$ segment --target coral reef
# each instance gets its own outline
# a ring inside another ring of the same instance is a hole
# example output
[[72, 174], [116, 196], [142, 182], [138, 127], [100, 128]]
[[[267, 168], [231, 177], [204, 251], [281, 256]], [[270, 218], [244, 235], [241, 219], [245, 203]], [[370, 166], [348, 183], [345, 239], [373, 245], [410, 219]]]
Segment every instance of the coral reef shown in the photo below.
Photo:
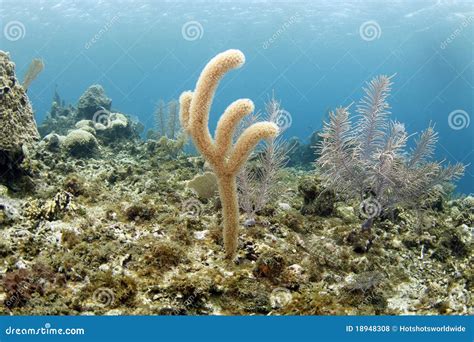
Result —
[[[233, 177], [261, 136], [243, 125], [241, 135], [237, 126], [254, 109], [249, 100], [235, 101], [221, 118], [213, 140], [209, 134], [207, 120], [212, 96], [223, 73], [243, 63], [243, 57], [238, 51], [229, 51], [206, 67], [194, 93], [182, 95], [181, 114], [185, 128], [193, 134], [196, 145], [205, 152], [201, 157], [184, 153], [179, 139], [160, 138], [144, 141], [138, 138], [139, 124], [118, 110], [102, 111], [101, 121], [77, 117], [75, 106], [67, 106], [56, 92], [50, 114], [43, 125], [41, 142], [30, 144], [38, 134], [19, 139], [20, 151], [29, 150], [22, 163], [32, 183], [26, 188], [0, 185], [0, 301], [1, 315], [364, 315], [474, 315], [473, 290], [474, 197], [454, 195], [453, 186], [438, 185], [419, 193], [419, 206], [399, 202], [372, 221], [370, 230], [360, 230], [362, 197], [347, 196], [328, 184], [324, 175], [304, 170], [300, 165], [294, 168], [284, 167], [272, 181], [280, 182], [276, 196], [239, 227], [240, 213], [234, 196], [232, 202], [233, 222], [240, 232], [230, 240], [223, 235], [221, 226], [227, 220], [220, 210], [229, 204], [217, 195], [219, 177]], [[273, 159], [260, 160], [270, 145], [262, 141], [245, 167], [260, 174], [263, 163]], [[428, 129], [415, 146], [434, 147], [434, 132]], [[425, 171], [428, 153], [412, 160], [415, 170]], [[421, 154], [414, 152], [403, 157], [395, 153], [394, 158], [403, 170], [407, 157]], [[265, 137], [268, 142], [278, 138], [275, 125], [267, 123], [273, 132]], [[257, 134], [251, 144], [243, 143], [251, 134]], [[274, 102], [268, 112], [279, 112]], [[232, 262], [224, 257], [234, 250]], [[353, 153], [353, 139], [346, 149]]]
[[148, 130], [147, 135], [150, 145], [158, 146], [161, 151], [165, 153], [161, 156], [167, 156], [174, 159], [179, 153], [183, 151], [187, 142], [187, 134], [180, 128], [179, 111], [179, 102], [175, 100], [170, 101], [167, 105], [163, 100], [160, 100], [156, 107], [154, 115], [156, 129], [152, 129]]
[[105, 144], [113, 143], [119, 140], [124, 139], [137, 139], [139, 135], [141, 129], [138, 124], [129, 119], [126, 115], [119, 113], [108, 113], [104, 123], [98, 122], [93, 122], [93, 127], [97, 133], [98, 138], [102, 140]]
[[[173, 159], [155, 152], [149, 159], [148, 144], [133, 140], [118, 142], [120, 153], [112, 145], [103, 145], [97, 158], [80, 159], [39, 144], [32, 151], [32, 156], [39, 164], [34, 181], [42, 185], [30, 193], [13, 194], [5, 188], [0, 189], [0, 297], [2, 314], [71, 315], [210, 315], [217, 315], [402, 314], [473, 314], [472, 291], [474, 287], [473, 250], [474, 201], [471, 196], [448, 200], [439, 210], [424, 210], [421, 222], [418, 211], [402, 207], [395, 217], [382, 217], [374, 223], [370, 234], [359, 232], [358, 204], [333, 195], [330, 214], [322, 209], [325, 194], [321, 180], [300, 170], [288, 169], [280, 195], [288, 203], [272, 202], [258, 214], [254, 224], [241, 229], [235, 263], [229, 264], [223, 257], [221, 229], [216, 221], [218, 202], [215, 196], [201, 202], [188, 190], [188, 181], [205, 169], [202, 158], [181, 154]], [[184, 213], [183, 205], [191, 200], [197, 207], [194, 215]], [[313, 206], [321, 206], [321, 210], [308, 211]]]
[[[118, 142], [124, 142], [138, 140], [140, 139], [140, 134], [143, 128], [142, 124], [126, 115], [118, 112], [104, 110], [103, 106], [98, 112], [92, 113], [92, 120], [80, 117], [87, 111], [92, 111], [99, 103], [112, 102], [108, 99], [104, 99], [103, 87], [97, 86], [91, 86], [80, 98], [84, 101], [79, 101], [82, 107], [77, 109], [71, 105], [67, 106], [61, 99], [56, 91], [53, 99], [53, 103], [50, 111], [47, 117], [41, 125], [39, 129], [44, 137], [40, 143], [41, 146], [51, 151], [62, 151], [75, 157], [83, 158], [96, 157], [102, 146], [110, 145], [120, 148]], [[181, 147], [176, 147], [176, 149], [181, 149]]]
[[242, 65], [246, 59], [239, 50], [227, 50], [213, 58], [206, 66], [200, 76], [194, 92], [186, 92], [181, 95], [180, 100], [181, 110], [180, 114], [181, 124], [193, 139], [195, 146], [209, 163], [217, 176], [224, 220], [224, 230], [223, 234], [227, 258], [232, 258], [236, 252], [239, 226], [239, 221], [236, 176], [246, 161], [250, 152], [260, 140], [276, 136], [278, 132], [278, 126], [270, 122], [264, 122], [256, 123], [246, 129], [240, 136], [234, 146], [231, 146], [233, 133], [241, 119], [252, 112], [254, 108], [253, 103], [249, 100], [244, 99], [235, 101], [227, 108], [217, 124], [214, 142], [211, 138], [208, 127], [209, 112], [213, 96], [219, 82], [225, 73]]
[[46, 136], [52, 132], [63, 135], [67, 135], [68, 130], [71, 129], [76, 121], [75, 116], [75, 108], [71, 105], [66, 105], [65, 101], [61, 99], [61, 98], [56, 88], [50, 110], [47, 114], [46, 119], [37, 127], [42, 137]]

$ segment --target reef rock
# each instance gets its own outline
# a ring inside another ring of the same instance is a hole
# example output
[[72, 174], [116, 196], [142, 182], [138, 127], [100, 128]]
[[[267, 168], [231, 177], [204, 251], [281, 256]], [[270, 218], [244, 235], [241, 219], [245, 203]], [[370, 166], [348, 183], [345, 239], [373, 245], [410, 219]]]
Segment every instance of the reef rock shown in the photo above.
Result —
[[95, 135], [96, 133], [94, 122], [91, 120], [81, 120], [75, 124], [75, 128], [80, 129], [81, 129]]
[[14, 178], [19, 165], [24, 157], [24, 153], [21, 148], [25, 144], [30, 143], [39, 138], [39, 134], [35, 122], [31, 105], [24, 89], [15, 76], [15, 64], [11, 61], [8, 53], [0, 51], [0, 174], [5, 174]]
[[299, 184], [298, 189], [299, 192], [303, 197], [304, 202], [300, 212], [304, 215], [309, 215], [328, 216], [333, 213], [336, 199], [336, 196], [334, 192], [323, 187], [319, 179], [305, 179]]
[[25, 91], [15, 76], [15, 64], [11, 62], [7, 53], [0, 51], [0, 145], [0, 149], [4, 151], [18, 150], [25, 143], [31, 142], [39, 138], [39, 135], [33, 115], [33, 111]]
[[98, 85], [92, 85], [86, 90], [80, 98], [77, 105], [77, 118], [84, 119], [93, 119], [95, 113], [101, 111], [110, 111], [112, 102], [112, 100], [106, 96], [105, 91], [102, 86]]
[[107, 115], [102, 117], [102, 119], [98, 122], [94, 122], [94, 127], [97, 133], [99, 139], [106, 144], [112, 143], [118, 140], [132, 140], [139, 137], [139, 133], [137, 128], [137, 124], [131, 120], [125, 115], [120, 113], [108, 113]]
[[40, 147], [41, 146], [45, 147], [48, 151], [54, 152], [59, 151], [59, 150], [64, 139], [64, 136], [61, 136], [55, 133], [50, 133], [44, 137], [40, 143]]
[[320, 137], [318, 131], [314, 131], [311, 135], [308, 143], [305, 143], [298, 138], [294, 137], [289, 140], [288, 144], [291, 148], [288, 153], [288, 158], [289, 158], [287, 166], [292, 167], [306, 168], [310, 168], [315, 159], [319, 157], [318, 151], [315, 147], [320, 143]]
[[356, 215], [353, 207], [344, 205], [344, 204], [340, 202], [336, 205], [335, 210], [335, 214], [346, 222], [349, 223], [353, 222], [357, 222], [358, 218]]
[[16, 203], [4, 197], [0, 196], [0, 227], [3, 225], [7, 223], [14, 222], [21, 218]]

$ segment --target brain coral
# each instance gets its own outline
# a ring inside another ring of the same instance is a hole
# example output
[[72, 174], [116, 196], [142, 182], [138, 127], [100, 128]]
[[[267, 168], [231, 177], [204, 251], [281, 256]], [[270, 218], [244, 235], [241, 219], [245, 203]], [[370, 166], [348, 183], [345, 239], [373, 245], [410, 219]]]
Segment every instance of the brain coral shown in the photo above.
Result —
[[39, 138], [39, 134], [37, 130], [31, 105], [24, 89], [15, 76], [15, 65], [10, 59], [9, 54], [0, 50], [0, 150], [5, 152], [18, 151], [23, 144], [31, 142]]
[[68, 150], [71, 155], [78, 157], [88, 157], [94, 154], [98, 147], [98, 143], [94, 135], [89, 132], [82, 129], [77, 129], [71, 131], [64, 140], [64, 147]]

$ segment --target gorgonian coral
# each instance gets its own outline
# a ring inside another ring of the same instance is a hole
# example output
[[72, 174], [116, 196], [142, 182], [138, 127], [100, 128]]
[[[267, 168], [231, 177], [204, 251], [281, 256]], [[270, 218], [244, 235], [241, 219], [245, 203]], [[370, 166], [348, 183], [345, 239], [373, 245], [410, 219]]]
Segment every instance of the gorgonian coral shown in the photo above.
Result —
[[407, 153], [405, 152], [408, 136], [402, 123], [389, 121], [390, 107], [386, 100], [391, 90], [391, 77], [381, 75], [370, 81], [364, 89], [365, 95], [357, 106], [358, 119], [354, 126], [350, 121], [349, 107], [340, 107], [329, 114], [329, 122], [325, 123], [321, 134], [322, 140], [318, 147], [320, 154], [317, 164], [325, 181], [325, 186], [343, 195], [360, 199], [361, 214], [367, 218], [361, 228], [370, 229], [374, 219], [384, 211], [398, 205], [416, 205], [421, 199], [425, 198], [434, 187], [458, 178], [464, 173], [464, 166], [460, 163], [443, 167], [441, 162], [430, 162], [438, 136], [431, 125], [416, 139], [415, 147]]

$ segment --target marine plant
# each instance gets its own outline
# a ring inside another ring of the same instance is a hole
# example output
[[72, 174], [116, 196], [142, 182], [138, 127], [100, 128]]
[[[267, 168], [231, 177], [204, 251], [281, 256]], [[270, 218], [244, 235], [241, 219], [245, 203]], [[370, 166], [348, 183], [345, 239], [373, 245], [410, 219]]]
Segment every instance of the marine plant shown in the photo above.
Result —
[[23, 83], [23, 88], [24, 88], [26, 92], [27, 90], [34, 79], [36, 79], [38, 75], [42, 72], [44, 68], [44, 64], [42, 60], [40, 59], [34, 58], [36, 59], [33, 59], [29, 66], [29, 67], [25, 75]]
[[397, 205], [418, 205], [419, 200], [427, 196], [434, 187], [459, 178], [464, 173], [464, 166], [460, 163], [443, 167], [441, 162], [430, 162], [438, 137], [431, 124], [416, 140], [415, 146], [409, 153], [405, 152], [408, 136], [402, 123], [389, 121], [390, 109], [387, 98], [391, 90], [391, 77], [382, 75], [371, 80], [364, 89], [365, 95], [357, 105], [358, 121], [352, 126], [348, 107], [340, 107], [329, 114], [329, 122], [325, 123], [321, 134], [322, 140], [318, 147], [321, 156], [316, 162], [325, 181], [325, 186], [345, 196], [360, 199], [360, 213], [367, 218], [362, 225], [362, 229], [370, 229], [375, 218], [383, 212]]
[[[278, 136], [266, 139], [261, 149], [256, 152], [255, 163], [251, 165], [247, 163], [238, 174], [237, 179], [239, 194], [239, 203], [241, 207], [250, 219], [253, 219], [256, 213], [263, 209], [266, 205], [277, 197], [280, 187], [280, 171], [288, 163], [288, 152], [292, 149], [283, 139], [281, 135], [285, 126], [281, 126]], [[281, 108], [281, 104], [274, 96], [265, 103], [265, 120], [277, 124], [280, 119], [281, 115], [285, 111]], [[257, 120], [257, 116], [252, 114], [249, 124]]]
[[167, 105], [163, 100], [160, 100], [157, 105], [154, 113], [155, 119], [155, 123], [157, 130], [158, 137], [160, 138], [164, 136], [170, 139], [174, 139], [178, 136], [180, 128], [179, 125], [178, 113], [179, 109], [178, 110], [179, 105], [178, 101], [174, 100], [170, 101]]
[[180, 96], [180, 118], [182, 126], [192, 138], [196, 147], [212, 168], [217, 177], [220, 198], [221, 200], [224, 225], [223, 238], [227, 258], [231, 259], [235, 254], [237, 247], [239, 224], [239, 211], [237, 191], [236, 176], [246, 161], [251, 151], [260, 140], [275, 137], [278, 133], [278, 126], [271, 122], [258, 122], [245, 129], [234, 144], [232, 144], [233, 134], [241, 120], [247, 115], [254, 111], [254, 103], [248, 99], [239, 99], [229, 105], [219, 120], [216, 129], [214, 139], [211, 137], [208, 126], [209, 113], [214, 94], [221, 78], [229, 71], [242, 66], [246, 58], [240, 50], [227, 50], [214, 57], [204, 68], [197, 82], [194, 92], [186, 91]]

